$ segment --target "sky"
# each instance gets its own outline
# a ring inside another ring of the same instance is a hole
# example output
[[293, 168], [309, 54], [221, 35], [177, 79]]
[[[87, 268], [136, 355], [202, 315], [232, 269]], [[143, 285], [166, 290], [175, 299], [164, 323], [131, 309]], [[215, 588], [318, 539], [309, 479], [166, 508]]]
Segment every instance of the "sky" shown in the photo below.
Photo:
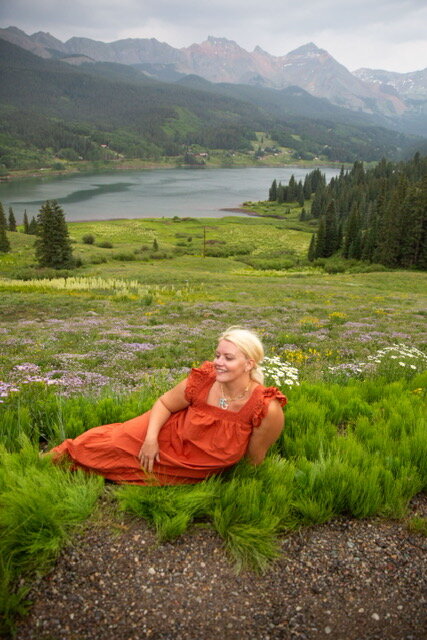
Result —
[[258, 45], [272, 55], [281, 56], [306, 43], [313, 42], [319, 47], [326, 50], [339, 62], [352, 71], [362, 67], [401, 72], [416, 71], [427, 67], [427, 0], [169, 0], [0, 0], [0, 27], [15, 26], [30, 35], [38, 31], [48, 32], [63, 42], [74, 36], [109, 42], [127, 38], [153, 38], [177, 48], [181, 48], [203, 42], [209, 35], [233, 40], [244, 49], [251, 51]]

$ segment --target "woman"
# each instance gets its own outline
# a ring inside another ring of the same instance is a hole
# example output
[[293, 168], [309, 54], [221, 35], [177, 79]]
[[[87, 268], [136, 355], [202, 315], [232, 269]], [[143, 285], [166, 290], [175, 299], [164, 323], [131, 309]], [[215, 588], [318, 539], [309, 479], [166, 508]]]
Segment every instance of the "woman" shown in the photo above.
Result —
[[73, 440], [69, 439], [52, 450], [55, 460], [67, 455], [73, 462], [73, 466], [97, 473], [117, 483], [170, 485], [196, 483], [211, 475], [220, 473], [233, 465], [246, 455], [249, 461], [256, 465], [262, 462], [270, 445], [279, 437], [284, 425], [283, 407], [287, 401], [284, 395], [274, 387], [267, 388], [262, 385], [263, 377], [259, 365], [264, 355], [262, 344], [255, 334], [239, 327], [230, 327], [220, 337], [214, 360], [192, 370], [188, 377], [160, 397], [149, 411], [124, 423], [94, 427]]

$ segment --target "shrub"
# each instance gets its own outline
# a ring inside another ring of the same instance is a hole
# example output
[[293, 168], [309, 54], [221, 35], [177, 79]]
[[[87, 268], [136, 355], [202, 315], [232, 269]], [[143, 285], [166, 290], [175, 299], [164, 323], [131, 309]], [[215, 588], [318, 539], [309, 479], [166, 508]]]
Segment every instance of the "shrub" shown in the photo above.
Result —
[[113, 248], [113, 244], [111, 242], [107, 241], [103, 241], [97, 244], [97, 246], [101, 248]]
[[122, 261], [126, 262], [127, 261], [132, 261], [136, 260], [135, 254], [133, 253], [119, 253], [121, 254], [116, 254], [112, 256], [114, 260]]
[[84, 244], [88, 244], [90, 245], [94, 244], [95, 240], [95, 236], [92, 234], [86, 234], [82, 237], [82, 241]]
[[100, 264], [105, 263], [107, 262], [107, 258], [104, 256], [92, 256], [90, 259], [90, 263], [93, 264]]
[[284, 270], [289, 269], [295, 266], [295, 261], [291, 259], [287, 258], [273, 258], [243, 257], [244, 258], [239, 257], [235, 259], [251, 266], [256, 269], [263, 270]]

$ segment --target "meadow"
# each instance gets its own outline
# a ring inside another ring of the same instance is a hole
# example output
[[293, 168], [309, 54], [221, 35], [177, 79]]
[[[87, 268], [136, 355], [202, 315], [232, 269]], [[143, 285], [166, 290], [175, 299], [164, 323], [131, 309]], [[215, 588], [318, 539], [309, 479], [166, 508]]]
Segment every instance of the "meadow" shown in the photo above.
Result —
[[[117, 511], [145, 519], [155, 527], [159, 540], [171, 540], [191, 526], [214, 527], [238, 569], [265, 570], [278, 554], [278, 536], [341, 516], [406, 518], [409, 499], [427, 488], [427, 437], [425, 403], [427, 382], [426, 273], [367, 268], [350, 262], [344, 273], [329, 273], [306, 262], [310, 226], [292, 212], [280, 218], [167, 219], [69, 223], [74, 253], [83, 264], [75, 271], [54, 273], [34, 267], [33, 236], [8, 232], [13, 251], [0, 257], [0, 459], [0, 602], [6, 630], [13, 633], [13, 620], [24, 611], [31, 584], [45, 571], [86, 522], [115, 521]], [[255, 469], [242, 462], [225, 477], [211, 479], [194, 487], [149, 488], [105, 486], [102, 479], [54, 466], [37, 453], [98, 424], [121, 422], [148, 409], [158, 395], [185, 376], [191, 367], [211, 358], [218, 334], [231, 324], [241, 324], [258, 332], [266, 346], [266, 383], [278, 385], [288, 397], [285, 430], [264, 464]], [[413, 530], [426, 530], [426, 520], [407, 521]]]

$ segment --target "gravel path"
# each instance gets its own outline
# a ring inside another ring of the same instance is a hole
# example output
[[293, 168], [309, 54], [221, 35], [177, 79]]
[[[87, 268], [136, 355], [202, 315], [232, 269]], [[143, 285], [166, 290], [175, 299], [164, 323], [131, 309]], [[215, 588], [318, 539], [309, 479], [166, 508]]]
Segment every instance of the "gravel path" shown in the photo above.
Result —
[[[282, 539], [282, 556], [269, 572], [261, 576], [250, 573], [235, 574], [217, 535], [210, 530], [195, 527], [173, 543], [157, 545], [152, 531], [142, 522], [129, 522], [118, 535], [105, 527], [92, 527], [60, 557], [54, 570], [38, 584], [32, 595], [34, 604], [31, 614], [20, 625], [16, 640], [136, 640], [148, 638], [152, 640], [280, 640], [297, 639], [317, 640], [327, 638], [337, 640], [427, 640], [427, 538], [409, 533], [404, 523], [374, 519], [362, 521], [339, 519], [332, 523], [303, 530]], [[412, 512], [427, 517], [427, 495], [419, 495], [412, 503]]]

